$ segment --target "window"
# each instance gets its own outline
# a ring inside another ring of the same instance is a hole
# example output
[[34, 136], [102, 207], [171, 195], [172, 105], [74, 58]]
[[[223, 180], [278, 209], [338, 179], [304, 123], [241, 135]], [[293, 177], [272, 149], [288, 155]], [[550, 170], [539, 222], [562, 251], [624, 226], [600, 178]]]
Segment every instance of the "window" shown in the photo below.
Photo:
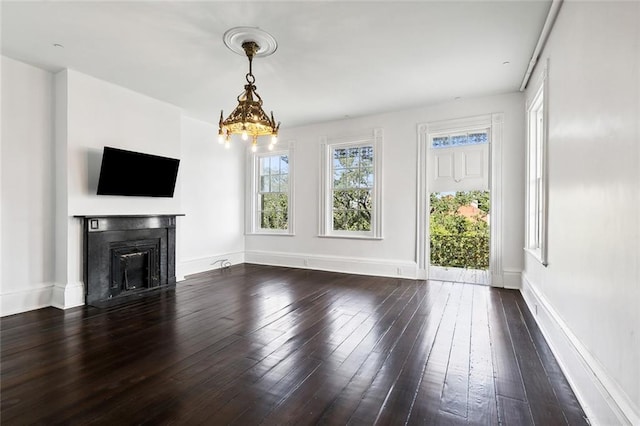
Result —
[[251, 217], [249, 223], [250, 233], [288, 234], [292, 234], [291, 217], [292, 206], [291, 175], [291, 156], [289, 151], [258, 153], [252, 155], [253, 165], [253, 173], [252, 184]]
[[323, 144], [324, 154], [324, 169], [326, 174], [323, 178], [324, 184], [322, 222], [320, 234], [324, 236], [334, 236], [376, 238], [381, 238], [380, 219], [380, 153], [382, 135], [381, 130], [377, 130], [372, 138], [362, 140], [344, 141]]
[[488, 144], [488, 132], [481, 130], [467, 133], [435, 136], [432, 139], [432, 148], [445, 148], [469, 145]]
[[332, 160], [332, 203], [333, 230], [340, 231], [371, 231], [372, 204], [374, 180], [373, 153], [373, 145], [363, 145], [341, 148], [335, 148], [331, 150]]
[[528, 131], [527, 164], [527, 237], [526, 248], [542, 263], [546, 265], [546, 210], [547, 206], [546, 191], [546, 137], [545, 92], [545, 83], [543, 78], [542, 82], [528, 106]]

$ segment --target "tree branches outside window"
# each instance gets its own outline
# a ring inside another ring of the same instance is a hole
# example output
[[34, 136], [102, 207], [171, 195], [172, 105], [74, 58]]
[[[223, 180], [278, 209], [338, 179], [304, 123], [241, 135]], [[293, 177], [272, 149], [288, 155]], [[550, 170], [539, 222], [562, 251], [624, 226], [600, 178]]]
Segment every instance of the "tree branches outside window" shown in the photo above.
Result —
[[257, 210], [259, 227], [262, 229], [279, 230], [288, 230], [289, 184], [289, 160], [287, 155], [273, 155], [271, 156], [262, 156], [259, 160], [259, 181]]
[[338, 148], [332, 150], [332, 206], [333, 230], [346, 231], [371, 231], [372, 221], [374, 174], [374, 167], [373, 160], [374, 150], [372, 145], [358, 147]]

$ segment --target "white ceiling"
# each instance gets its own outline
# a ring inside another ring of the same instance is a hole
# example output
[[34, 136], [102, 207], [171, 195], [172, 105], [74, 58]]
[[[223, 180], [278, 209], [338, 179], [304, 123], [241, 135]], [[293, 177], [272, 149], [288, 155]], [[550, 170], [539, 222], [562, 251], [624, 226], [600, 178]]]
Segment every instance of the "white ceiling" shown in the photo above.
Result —
[[447, 100], [518, 91], [550, 6], [551, 0], [511, 1], [498, 2], [478, 1], [465, 2], [453, 1], [371, 2], [355, 1], [223, 2], [147, 1], [143, 2], [75, 1], [2, 2], [2, 54], [53, 71], [70, 68], [179, 106], [191, 116], [216, 124], [222, 108], [227, 115], [236, 105], [235, 98], [242, 90], [248, 65], [246, 58], [228, 50], [221, 39], [225, 31], [236, 26], [258, 27], [271, 33], [278, 42], [278, 49], [272, 56], [254, 60], [256, 84], [267, 112], [273, 110], [283, 128], [299, 125], [413, 107]]

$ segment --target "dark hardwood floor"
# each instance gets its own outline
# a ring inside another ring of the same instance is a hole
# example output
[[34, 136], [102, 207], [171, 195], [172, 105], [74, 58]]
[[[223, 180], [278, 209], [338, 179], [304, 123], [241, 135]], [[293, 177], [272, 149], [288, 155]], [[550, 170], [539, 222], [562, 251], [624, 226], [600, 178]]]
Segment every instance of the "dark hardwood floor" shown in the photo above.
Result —
[[178, 284], [178, 289], [107, 309], [84, 307], [62, 311], [50, 307], [1, 319], [1, 424], [101, 424], [116, 425], [139, 424], [336, 424], [433, 424], [586, 425], [585, 415], [518, 292], [471, 285], [362, 276], [253, 265], [239, 265], [232, 268], [200, 274]]

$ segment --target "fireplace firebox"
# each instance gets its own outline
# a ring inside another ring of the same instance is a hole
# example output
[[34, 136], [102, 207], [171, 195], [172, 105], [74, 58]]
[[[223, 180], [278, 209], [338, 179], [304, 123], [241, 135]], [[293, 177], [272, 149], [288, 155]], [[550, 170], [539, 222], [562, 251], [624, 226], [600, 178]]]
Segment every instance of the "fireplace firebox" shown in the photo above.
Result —
[[136, 298], [152, 292], [174, 287], [176, 282], [175, 273], [175, 233], [176, 215], [157, 215], [155, 216], [84, 216], [84, 265], [85, 299], [88, 305], [102, 307]]

